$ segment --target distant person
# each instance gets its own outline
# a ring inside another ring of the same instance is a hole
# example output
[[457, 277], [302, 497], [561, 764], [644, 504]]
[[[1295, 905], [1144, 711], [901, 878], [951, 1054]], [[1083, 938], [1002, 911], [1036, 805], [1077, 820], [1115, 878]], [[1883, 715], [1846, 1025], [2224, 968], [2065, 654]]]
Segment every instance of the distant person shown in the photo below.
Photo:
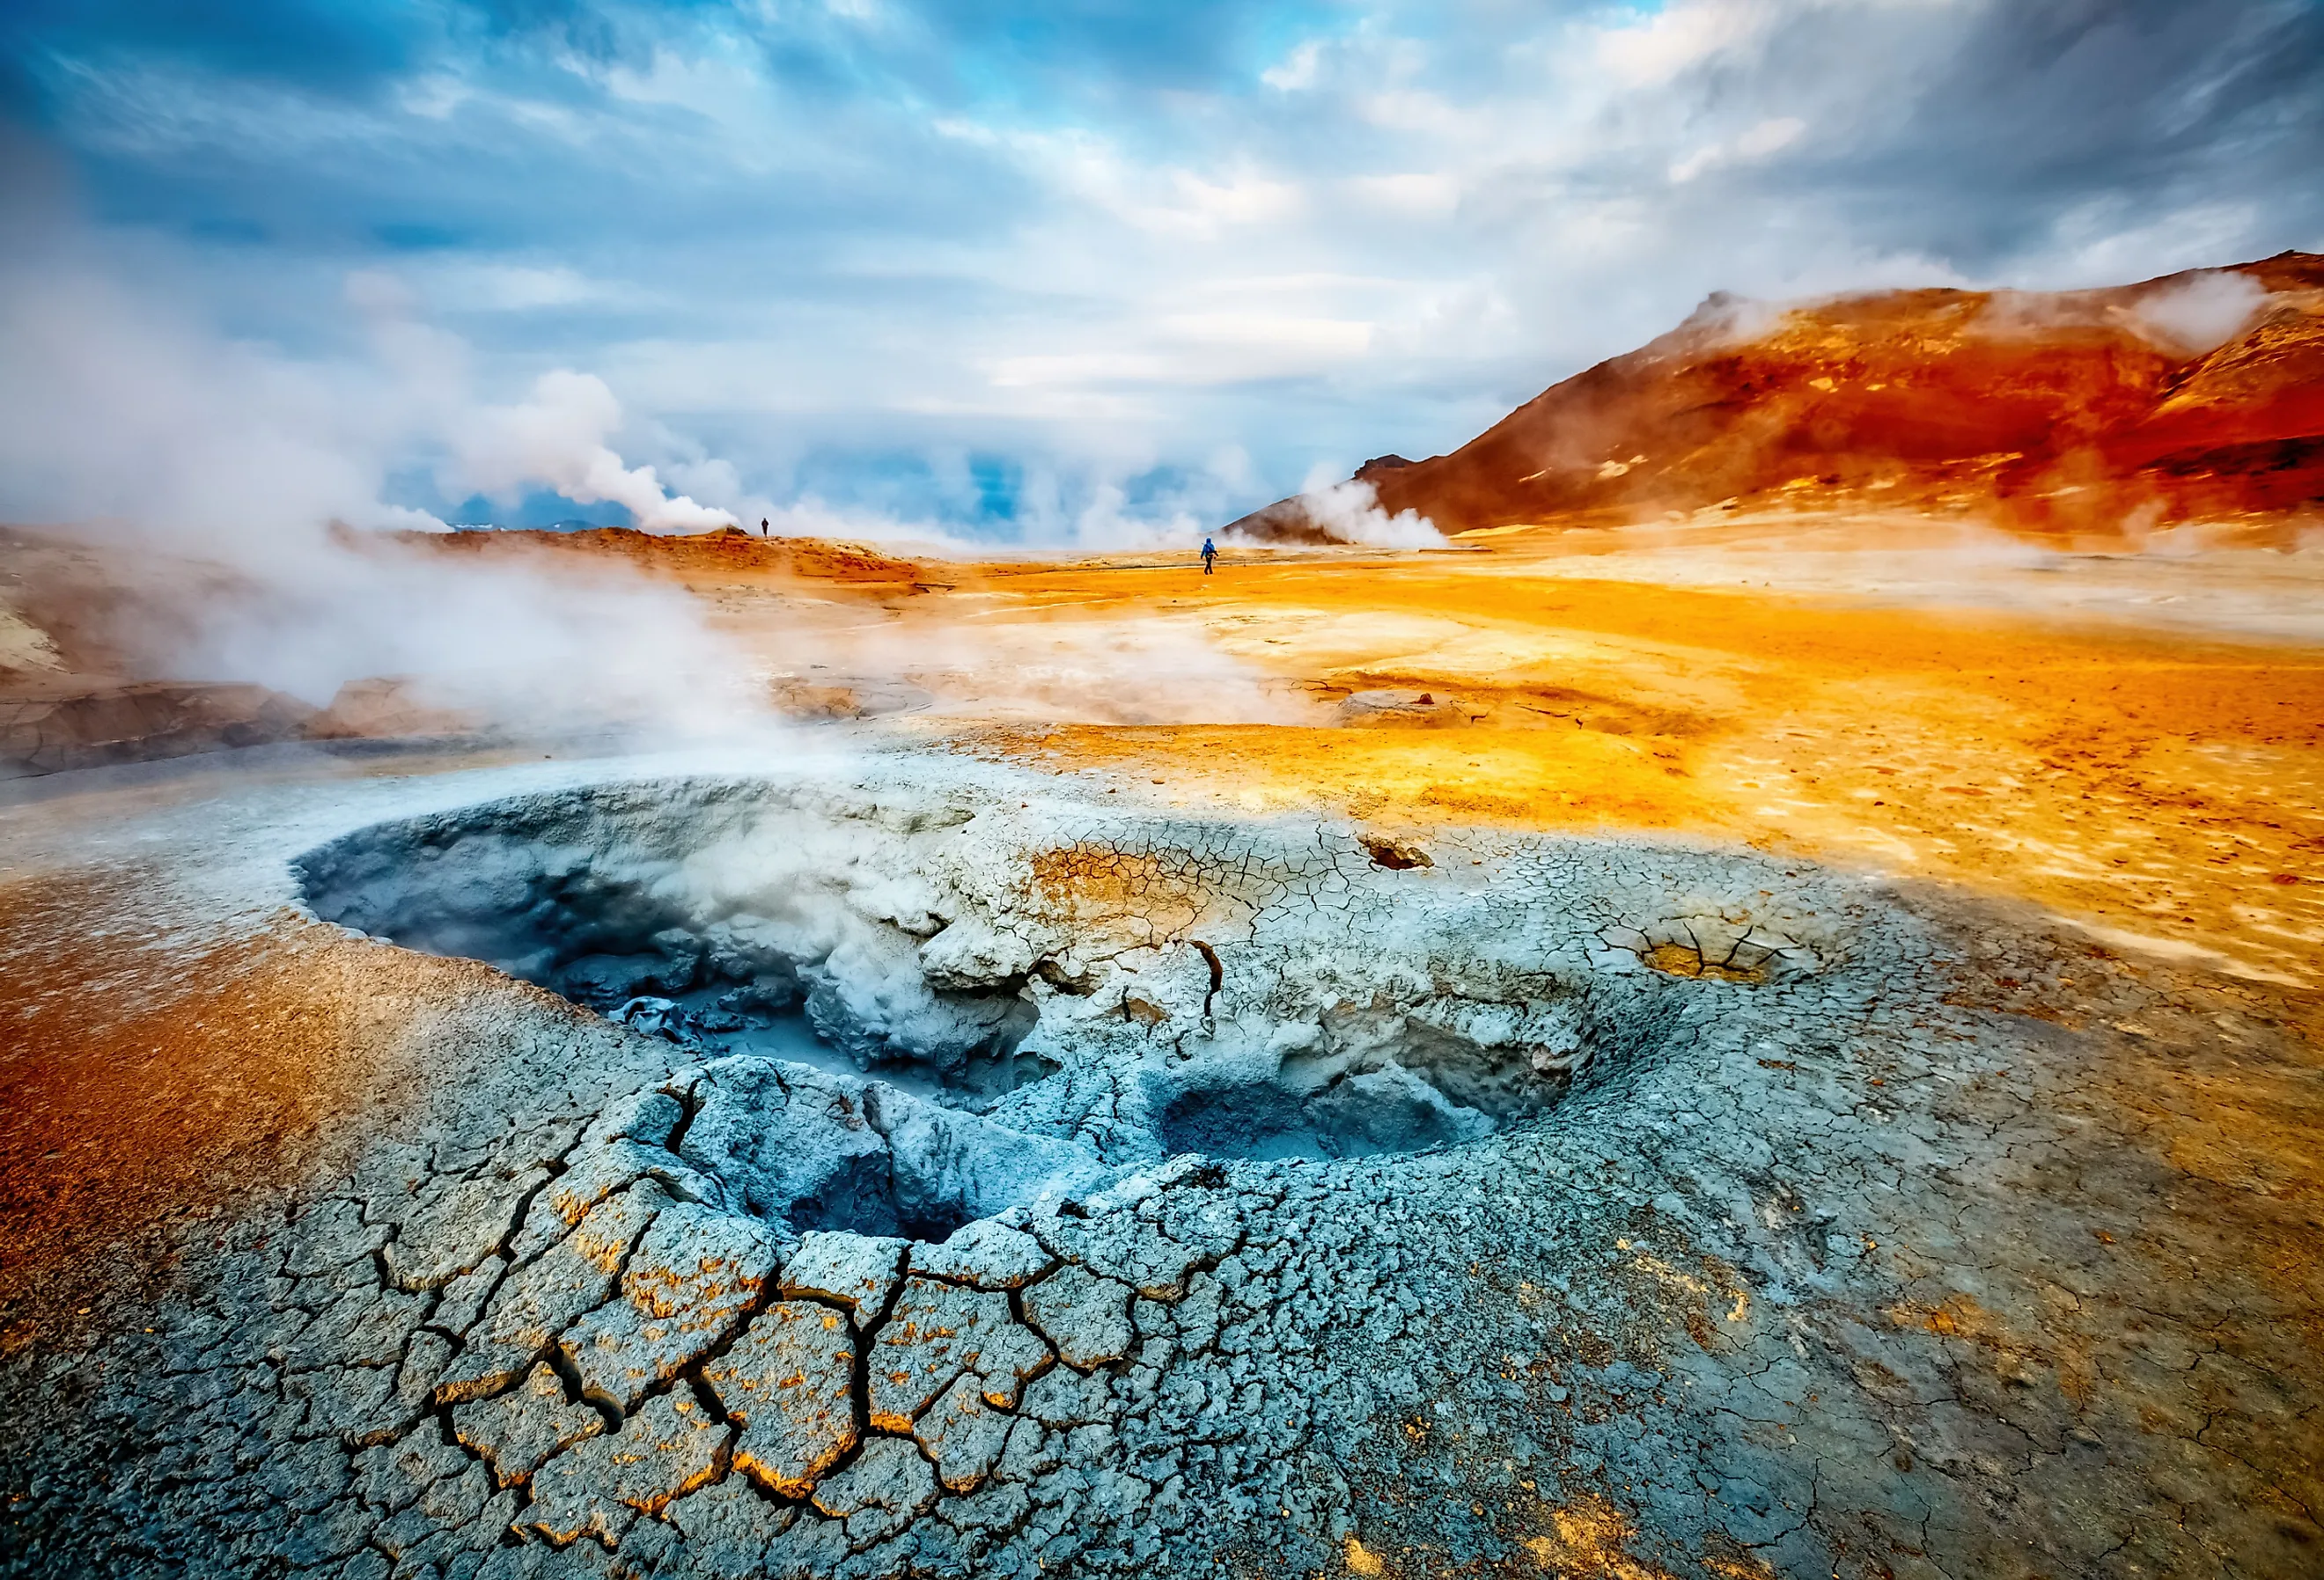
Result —
[[1200, 551], [1205, 576], [1214, 574], [1214, 562], [1217, 556], [1217, 550], [1214, 544], [1207, 535]]
[[761, 525], [761, 536], [765, 538], [769, 533], [769, 522], [768, 518], [762, 518]]

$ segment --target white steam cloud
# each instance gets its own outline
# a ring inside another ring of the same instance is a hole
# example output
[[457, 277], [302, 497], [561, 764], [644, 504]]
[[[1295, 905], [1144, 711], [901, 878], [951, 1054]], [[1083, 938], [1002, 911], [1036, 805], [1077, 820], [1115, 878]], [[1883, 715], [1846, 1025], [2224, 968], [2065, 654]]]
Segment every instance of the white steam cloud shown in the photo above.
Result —
[[2144, 295], [2131, 311], [2141, 333], [2168, 348], [2191, 356], [2211, 351], [2240, 333], [2255, 315], [2268, 294], [2260, 283], [2246, 274], [2225, 271], [2207, 271]]
[[1416, 549], [1444, 546], [1446, 539], [1430, 520], [1409, 509], [1390, 515], [1379, 507], [1374, 485], [1356, 479], [1326, 484], [1321, 476], [1312, 473], [1300, 499], [1311, 522], [1339, 541], [1380, 548]]
[[434, 517], [384, 502], [390, 474], [433, 450], [453, 485], [491, 493], [543, 485], [583, 503], [618, 500], [654, 531], [696, 530], [733, 519], [661, 488], [651, 467], [628, 467], [605, 442], [621, 420], [611, 390], [586, 374], [549, 373], [512, 406], [476, 399], [461, 341], [413, 319], [390, 282], [358, 276], [347, 293], [369, 337], [367, 356], [308, 357], [222, 335], [128, 276], [85, 235], [16, 215], [0, 271], [0, 519], [61, 528], [91, 546], [139, 611], [114, 636], [134, 678], [254, 681], [321, 706], [352, 679], [406, 676], [415, 695], [518, 729], [639, 722], [697, 734], [757, 716], [744, 664], [706, 629], [689, 596], [615, 572], [426, 551], [350, 528], [438, 527]]
[[604, 440], [621, 425], [622, 411], [611, 389], [595, 376], [560, 368], [540, 375], [527, 402], [480, 410], [457, 438], [457, 461], [444, 475], [454, 489], [509, 497], [529, 484], [542, 484], [583, 505], [609, 501], [623, 505], [642, 530], [658, 532], [699, 532], [738, 522], [728, 511], [703, 506], [687, 495], [669, 496], [650, 465], [630, 468]]
[[[1163, 614], [1128, 624], [1106, 618], [982, 621], [911, 619], [793, 632], [787, 646], [798, 680], [850, 687], [866, 682], [908, 688], [910, 706], [927, 714], [1044, 724], [1072, 723], [1124, 725], [1316, 723], [1320, 710], [1303, 693], [1225, 651], [1198, 621]], [[1185, 573], [1191, 578], [1200, 575], [1189, 556]]]

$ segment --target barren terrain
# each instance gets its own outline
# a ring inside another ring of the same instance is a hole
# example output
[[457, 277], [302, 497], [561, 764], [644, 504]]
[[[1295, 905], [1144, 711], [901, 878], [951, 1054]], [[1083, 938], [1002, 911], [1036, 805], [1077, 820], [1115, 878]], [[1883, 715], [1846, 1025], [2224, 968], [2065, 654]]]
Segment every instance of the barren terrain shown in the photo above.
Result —
[[362, 587], [493, 588], [580, 623], [578, 654], [677, 623], [698, 667], [497, 685], [424, 669], [310, 685], [205, 666], [188, 633], [280, 612], [262, 573], [27, 529], [0, 538], [0, 1573], [335, 1576], [1289, 1575], [1699, 1577], [2309, 1576], [2324, 1562], [2324, 624], [2314, 466], [2315, 259], [2249, 265], [2269, 305], [2219, 346], [2157, 351], [2153, 320], [2186, 278], [2059, 300], [1914, 292], [1802, 309], [1733, 354], [1735, 305], [1579, 382], [1604, 430], [1564, 460], [1577, 386], [1562, 384], [1461, 452], [1362, 476], [1458, 531], [1417, 553], [1316, 542], [1302, 504], [1245, 524], [1212, 575], [1184, 549], [1073, 557], [609, 531], [338, 538]]
[[[668, 564], [766, 664], [777, 698], [805, 715], [881, 715], [906, 731], [1056, 769], [1104, 768], [1174, 803], [1257, 810], [1330, 808], [1382, 824], [1481, 821], [1542, 829], [1623, 827], [1692, 831], [2024, 897], [2089, 923], [2099, 937], [2273, 981], [2313, 987], [2324, 924], [2324, 820], [2310, 792], [2324, 771], [2324, 627], [2314, 614], [2319, 568], [2308, 553], [2232, 549], [2190, 555], [2013, 555], [2006, 541], [1917, 522], [1782, 514], [1653, 534], [1537, 531], [1420, 558], [1334, 551], [1231, 553], [1213, 577], [1174, 556], [966, 565], [931, 559], [825, 584], [795, 580], [769, 550], [725, 567]], [[1204, 672], [1166, 667], [1188, 651], [1232, 659]]]
[[[986, 564], [728, 539], [453, 540], [451, 553], [622, 559], [692, 591], [788, 724], [766, 744], [648, 760], [611, 744], [290, 735], [263, 751], [19, 781], [7, 894], [6, 1341], [19, 1423], [5, 1550], [17, 1572], [1038, 1574], [2301, 1575], [2318, 1550], [2319, 848], [2324, 672], [2299, 553], [2232, 544], [2190, 556], [2015, 556], [1941, 523], [1726, 512], [1702, 533], [1494, 533], [1425, 556], [1273, 551]], [[600, 987], [493, 920], [581, 906], [566, 850], [611, 897], [673, 839], [704, 894], [627, 921], [658, 949], [741, 903], [819, 1029], [901, 1086], [777, 1064], [706, 1011], [609, 1022]], [[1040, 1014], [1006, 1077], [956, 1054], [1016, 993]], [[850, 1184], [810, 1108], [866, 1113], [881, 1194]], [[770, 908], [828, 892], [862, 943]], [[825, 1365], [827, 1402], [756, 1407]]]

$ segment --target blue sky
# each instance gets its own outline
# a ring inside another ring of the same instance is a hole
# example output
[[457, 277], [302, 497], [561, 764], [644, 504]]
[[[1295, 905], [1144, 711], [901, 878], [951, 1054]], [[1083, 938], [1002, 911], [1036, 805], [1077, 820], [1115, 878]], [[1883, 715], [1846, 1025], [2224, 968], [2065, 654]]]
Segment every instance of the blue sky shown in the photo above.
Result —
[[2324, 243], [2324, 22], [2312, 0], [1676, 0], [1666, 5], [935, 0], [705, 0], [701, 3], [13, 0], [0, 7], [0, 155], [8, 168], [0, 400], [13, 415], [0, 508], [22, 519], [107, 512], [198, 521], [259, 510], [294, 519], [622, 519], [682, 494], [704, 508], [805, 529], [1106, 543], [1204, 529], [1384, 450], [1419, 456], [1456, 445], [1549, 383], [1667, 328], [1714, 288], [1778, 297], [1896, 283], [2097, 284]]

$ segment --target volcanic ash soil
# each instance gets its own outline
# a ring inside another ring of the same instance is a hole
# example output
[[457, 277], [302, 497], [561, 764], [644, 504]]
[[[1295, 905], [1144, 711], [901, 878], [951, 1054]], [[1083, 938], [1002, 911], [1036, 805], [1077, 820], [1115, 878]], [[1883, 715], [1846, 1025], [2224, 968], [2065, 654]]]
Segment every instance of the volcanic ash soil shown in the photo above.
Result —
[[250, 891], [400, 946], [499, 968], [379, 949], [374, 1001], [438, 1003], [423, 1079], [331, 1168], [189, 1239], [174, 1288], [7, 1360], [8, 1573], [810, 1575], [1545, 1572], [1624, 1575], [2293, 1575], [2317, 1557], [2315, 1224], [2296, 1197], [2190, 1160], [2190, 1124], [2154, 1098], [2168, 1079], [2219, 1090], [2258, 1071], [2289, 1092], [2311, 1072], [2277, 1004], [2111, 960], [2015, 918], [1758, 855], [1626, 840], [1449, 832], [1395, 838], [1306, 818], [1229, 823], [1100, 807], [1030, 774], [897, 760], [873, 775], [583, 784], [360, 818], [246, 868]]

